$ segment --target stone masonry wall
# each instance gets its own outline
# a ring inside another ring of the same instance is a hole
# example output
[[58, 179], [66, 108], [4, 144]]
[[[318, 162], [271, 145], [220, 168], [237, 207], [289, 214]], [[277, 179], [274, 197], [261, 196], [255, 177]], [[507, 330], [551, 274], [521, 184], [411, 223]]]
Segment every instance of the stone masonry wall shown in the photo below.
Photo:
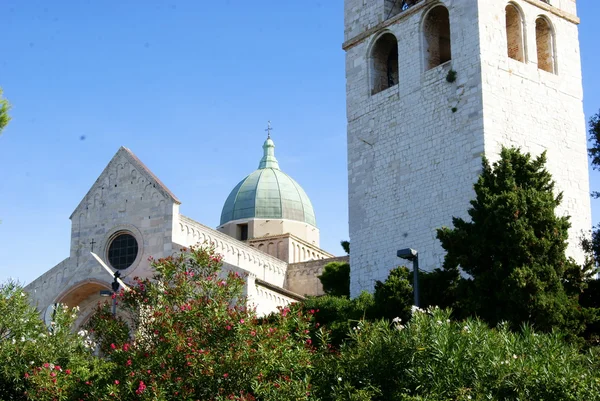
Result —
[[243, 269], [258, 278], [277, 286], [283, 287], [285, 279], [287, 267], [287, 263], [252, 247], [247, 244], [218, 231], [203, 225], [185, 216], [179, 215], [177, 224], [178, 228], [175, 233], [174, 242], [187, 246], [199, 244], [214, 244], [216, 252], [222, 255], [224, 264], [233, 267]]
[[287, 271], [285, 288], [297, 294], [308, 296], [320, 296], [325, 294], [321, 283], [318, 276], [322, 274], [324, 265], [333, 262], [348, 262], [349, 258], [348, 256], [343, 256], [319, 260], [290, 264]]
[[[425, 0], [385, 22], [369, 26], [379, 13], [375, 5], [361, 7], [361, 0], [346, 0], [346, 68], [347, 90], [349, 203], [351, 254], [351, 291], [353, 296], [363, 289], [372, 291], [374, 280], [384, 280], [389, 270], [397, 264], [396, 249], [411, 247], [419, 250], [421, 268], [429, 269], [441, 266], [444, 254], [435, 235], [436, 228], [451, 225], [452, 216], [464, 217], [474, 194], [472, 187], [480, 171], [481, 157], [484, 153], [493, 161], [502, 145], [516, 145], [536, 154], [548, 148], [549, 167], [565, 197], [560, 213], [568, 212], [572, 217], [571, 239], [590, 227], [589, 188], [582, 103], [581, 73], [574, 0], [551, 0], [549, 5], [539, 0], [518, 0], [513, 2], [523, 11], [525, 19], [525, 64], [508, 57], [505, 10], [509, 1], [471, 0]], [[399, 84], [371, 97], [369, 90], [370, 48], [380, 34], [391, 31], [399, 39]], [[438, 4], [443, 4], [449, 9], [452, 53], [452, 60], [428, 71], [425, 63], [426, 51], [422, 30], [427, 11]], [[557, 75], [538, 70], [535, 43], [535, 18], [542, 13], [552, 24], [555, 34]], [[581, 255], [572, 239], [569, 253], [581, 261]], [[457, 72], [457, 81], [450, 83], [445, 80], [450, 69]]]
[[[583, 96], [578, 26], [572, 21], [576, 16], [567, 19], [555, 12], [548, 12], [529, 1], [521, 0], [512, 1], [521, 9], [524, 22], [525, 63], [506, 57], [506, 33], [503, 24], [495, 23], [504, 19], [504, 3], [480, 0], [480, 26], [483, 42], [497, 44], [482, 47], [482, 59], [485, 147], [486, 154], [492, 161], [496, 159], [502, 145], [519, 147], [535, 156], [547, 149], [548, 169], [557, 183], [557, 190], [563, 191], [564, 199], [557, 213], [570, 215], [572, 226], [568, 254], [580, 262], [585, 259], [577, 238], [591, 229], [590, 195], [586, 135], [586, 124], [582, 104]], [[540, 15], [549, 20], [554, 34], [555, 74], [538, 69], [536, 45], [536, 20]], [[575, 1], [563, 1], [564, 6], [574, 5]]]
[[[422, 22], [428, 10], [439, 2], [424, 1], [395, 16], [392, 24], [383, 23], [381, 29], [373, 28], [372, 33], [356, 40], [351, 38], [346, 43], [346, 68], [347, 90], [349, 206], [351, 252], [351, 293], [353, 297], [363, 290], [372, 291], [375, 280], [385, 280], [390, 269], [399, 264], [395, 253], [399, 248], [411, 247], [420, 251], [420, 261], [423, 268], [439, 267], [443, 259], [443, 251], [435, 237], [435, 228], [451, 224], [452, 216], [464, 216], [473, 194], [472, 185], [480, 170], [480, 159], [484, 150], [482, 101], [478, 31], [478, 15], [477, 0], [447, 1], [440, 2], [448, 5], [452, 47], [452, 60], [426, 71]], [[374, 95], [369, 95], [370, 50], [375, 40], [385, 32], [391, 32], [398, 38], [399, 54], [399, 84]], [[357, 1], [347, 1], [346, 14], [356, 15]], [[456, 82], [448, 83], [446, 78], [451, 69], [459, 72]], [[347, 27], [346, 32], [359, 33], [357, 29]]]
[[107, 260], [107, 251], [111, 238], [120, 231], [125, 230], [131, 233], [138, 242], [138, 256], [130, 267], [121, 271], [125, 281], [134, 276], [144, 277], [152, 274], [148, 260], [149, 255], [158, 258], [171, 254], [171, 239], [173, 216], [177, 209], [177, 204], [162, 188], [152, 175], [127, 149], [121, 148], [113, 158], [71, 216], [72, 227], [70, 256], [62, 262], [29, 284], [25, 289], [30, 294], [32, 303], [42, 312], [53, 302], [71, 302], [75, 305], [87, 299], [99, 299], [99, 288], [109, 289], [112, 278], [97, 262], [90, 254], [91, 249], [105, 261]]

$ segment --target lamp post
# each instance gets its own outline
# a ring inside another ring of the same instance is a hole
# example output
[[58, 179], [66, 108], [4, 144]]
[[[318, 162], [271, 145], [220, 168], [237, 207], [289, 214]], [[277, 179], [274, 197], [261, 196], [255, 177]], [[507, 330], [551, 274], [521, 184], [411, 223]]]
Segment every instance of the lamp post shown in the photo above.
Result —
[[119, 290], [120, 286], [119, 280], [121, 275], [119, 271], [115, 271], [117, 272], [114, 272], [114, 279], [112, 283], [111, 284], [112, 291], [106, 290], [104, 290], [100, 291], [100, 295], [104, 297], [111, 296], [112, 298], [112, 311], [113, 317], [116, 317], [116, 296]]
[[121, 275], [119, 271], [115, 271], [114, 275], [114, 279], [111, 285], [113, 292], [112, 298], [113, 302], [112, 305], [112, 309], [113, 317], [116, 317], [116, 298], [120, 285], [118, 281]]
[[418, 251], [411, 248], [406, 248], [397, 251], [397, 257], [407, 260], [411, 261], [413, 264], [413, 273], [414, 277], [413, 281], [414, 297], [414, 302], [415, 306], [420, 307], [419, 296], [418, 260]]
[[129, 291], [130, 289], [121, 279], [121, 274], [118, 270], [113, 272], [95, 253], [91, 252], [90, 253], [104, 269], [115, 278], [111, 284], [112, 290], [112, 294], [108, 291], [100, 291], [100, 295], [104, 296], [113, 295], [113, 309], [112, 307], [113, 316], [116, 316], [116, 295], [121, 285], [125, 291]]

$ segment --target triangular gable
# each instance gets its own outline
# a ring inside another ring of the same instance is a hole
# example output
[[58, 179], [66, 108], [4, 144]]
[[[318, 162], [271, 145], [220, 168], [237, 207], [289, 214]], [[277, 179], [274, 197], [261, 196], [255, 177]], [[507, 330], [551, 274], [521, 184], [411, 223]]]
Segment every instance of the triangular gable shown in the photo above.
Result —
[[77, 211], [86, 206], [86, 199], [93, 197], [97, 186], [101, 185], [113, 167], [114, 163], [119, 163], [121, 159], [125, 159], [128, 162], [151, 183], [154, 184], [155, 189], [159, 191], [164, 197], [171, 200], [177, 204], [181, 204], [177, 197], [158, 179], [138, 157], [134, 155], [132, 151], [122, 145], [99, 176], [95, 182], [72, 213], [70, 219], [75, 215]]

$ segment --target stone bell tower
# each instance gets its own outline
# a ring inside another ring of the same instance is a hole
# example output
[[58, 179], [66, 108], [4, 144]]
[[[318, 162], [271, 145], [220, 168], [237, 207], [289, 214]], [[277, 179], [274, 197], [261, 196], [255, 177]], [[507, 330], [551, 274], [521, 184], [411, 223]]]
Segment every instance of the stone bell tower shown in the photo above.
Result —
[[520, 147], [536, 156], [547, 149], [548, 168], [565, 198], [559, 213], [571, 215], [569, 254], [579, 261], [584, 260], [578, 239], [591, 228], [591, 219], [586, 141], [586, 126], [582, 104], [582, 84], [575, 0], [345, 0], [345, 38], [347, 91], [349, 210], [351, 253], [351, 292], [353, 297], [363, 290], [372, 291], [375, 280], [385, 280], [390, 269], [400, 264], [395, 251], [409, 247], [419, 250], [421, 268], [427, 270], [442, 266], [444, 252], [436, 238], [436, 228], [451, 225], [453, 216], [466, 218], [470, 200], [474, 197], [473, 185], [480, 172], [482, 154], [494, 162], [502, 145]]

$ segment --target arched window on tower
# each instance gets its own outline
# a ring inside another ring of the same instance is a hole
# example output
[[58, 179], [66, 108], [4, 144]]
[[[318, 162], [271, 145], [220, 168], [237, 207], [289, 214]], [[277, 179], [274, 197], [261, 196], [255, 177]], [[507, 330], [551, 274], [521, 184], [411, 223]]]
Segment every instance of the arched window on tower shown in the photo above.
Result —
[[555, 46], [554, 33], [549, 21], [544, 17], [538, 17], [536, 20], [536, 36], [537, 60], [538, 68], [547, 72], [556, 73]]
[[511, 58], [521, 62], [525, 62], [524, 39], [524, 26], [521, 11], [513, 3], [506, 6], [506, 24], [507, 46], [508, 56]]
[[450, 28], [449, 13], [446, 7], [439, 5], [431, 9], [426, 16], [423, 27], [424, 39], [426, 48], [425, 61], [426, 69], [428, 70], [447, 62], [451, 60], [451, 41]]
[[386, 33], [378, 38], [373, 47], [371, 53], [371, 67], [372, 95], [398, 84], [399, 75], [398, 66], [398, 45], [396, 37], [390, 33]]

